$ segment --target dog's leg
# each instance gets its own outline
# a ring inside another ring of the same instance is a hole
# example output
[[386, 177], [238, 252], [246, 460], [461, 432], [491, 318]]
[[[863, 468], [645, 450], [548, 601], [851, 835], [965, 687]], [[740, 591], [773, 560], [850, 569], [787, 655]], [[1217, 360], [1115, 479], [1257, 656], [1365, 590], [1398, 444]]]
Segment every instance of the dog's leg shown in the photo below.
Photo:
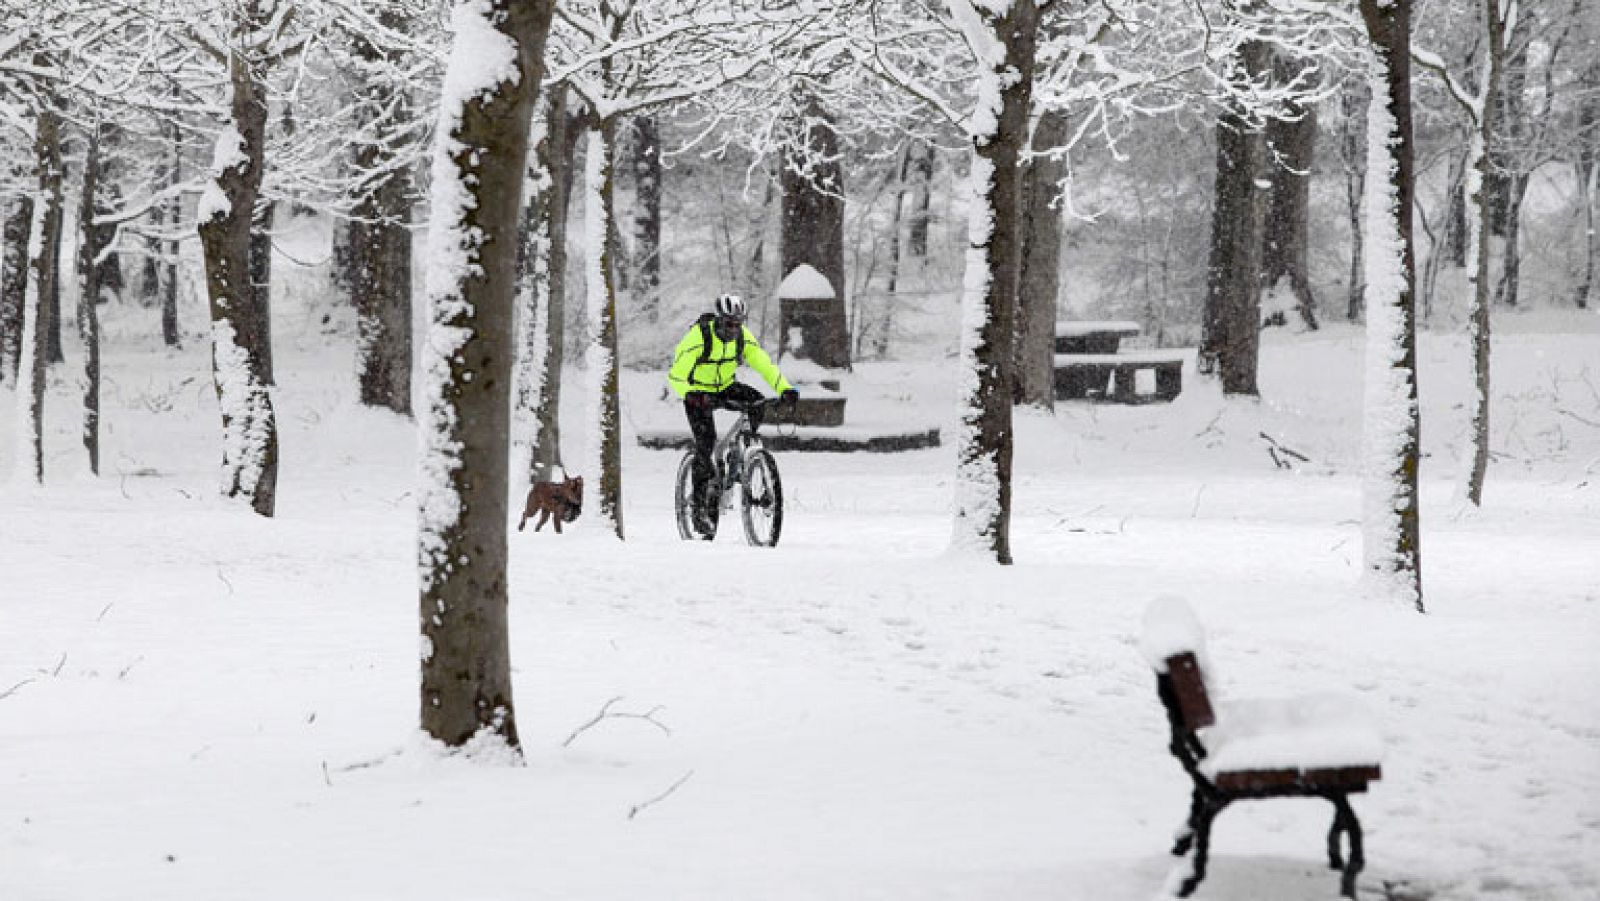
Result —
[[552, 519], [554, 525], [554, 529], [557, 534], [562, 534], [562, 525], [564, 517], [559, 509], [552, 511], [548, 509], [545, 513], [546, 516]]

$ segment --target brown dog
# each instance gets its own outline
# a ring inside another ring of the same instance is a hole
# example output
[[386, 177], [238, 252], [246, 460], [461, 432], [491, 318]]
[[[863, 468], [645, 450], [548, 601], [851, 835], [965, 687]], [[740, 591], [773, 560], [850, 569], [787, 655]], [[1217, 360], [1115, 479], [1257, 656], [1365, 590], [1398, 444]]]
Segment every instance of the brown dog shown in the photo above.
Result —
[[583, 477], [566, 478], [563, 482], [538, 482], [533, 485], [528, 494], [518, 530], [522, 532], [528, 520], [537, 513], [539, 517], [535, 526], [536, 533], [553, 515], [555, 532], [561, 534], [563, 522], [572, 522], [580, 515], [582, 507]]

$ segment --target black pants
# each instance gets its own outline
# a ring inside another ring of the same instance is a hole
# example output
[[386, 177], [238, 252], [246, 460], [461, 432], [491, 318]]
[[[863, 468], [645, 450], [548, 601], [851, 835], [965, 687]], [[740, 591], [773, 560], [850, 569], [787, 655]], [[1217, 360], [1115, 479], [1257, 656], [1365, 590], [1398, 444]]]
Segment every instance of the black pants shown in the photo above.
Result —
[[[746, 384], [735, 382], [720, 392], [700, 392], [710, 399], [703, 407], [689, 403], [695, 392], [685, 398], [685, 410], [694, 441], [694, 454], [692, 464], [693, 496], [696, 512], [700, 511], [706, 499], [706, 486], [713, 474], [712, 453], [717, 437], [713, 414], [714, 409], [737, 409], [764, 399], [762, 393]], [[753, 425], [760, 426], [763, 411], [759, 408], [749, 411]]]

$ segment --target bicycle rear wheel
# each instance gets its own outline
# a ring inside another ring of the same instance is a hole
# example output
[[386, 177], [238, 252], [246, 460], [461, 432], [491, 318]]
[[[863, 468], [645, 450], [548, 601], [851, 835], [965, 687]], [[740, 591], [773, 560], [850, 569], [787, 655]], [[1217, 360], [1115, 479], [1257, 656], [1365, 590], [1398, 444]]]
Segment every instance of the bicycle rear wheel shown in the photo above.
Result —
[[748, 542], [753, 545], [767, 547], [775, 546], [779, 540], [783, 519], [783, 504], [781, 480], [775, 460], [767, 450], [758, 448], [750, 452], [746, 458], [742, 483], [742, 517]]
[[674, 511], [679, 535], [682, 540], [712, 540], [715, 536], [719, 512], [717, 504], [708, 504], [706, 514], [709, 525], [709, 532], [702, 533], [695, 528], [692, 499], [693, 491], [693, 452], [685, 454], [680, 463], [677, 476], [674, 500]]

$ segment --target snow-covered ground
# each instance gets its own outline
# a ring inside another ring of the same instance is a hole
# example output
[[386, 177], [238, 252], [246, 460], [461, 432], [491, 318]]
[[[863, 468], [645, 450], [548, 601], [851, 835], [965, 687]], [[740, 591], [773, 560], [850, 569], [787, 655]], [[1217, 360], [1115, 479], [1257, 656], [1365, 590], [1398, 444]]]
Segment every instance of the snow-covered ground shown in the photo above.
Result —
[[[1013, 568], [948, 558], [951, 449], [896, 455], [781, 455], [790, 513], [780, 548], [752, 550], [733, 532], [709, 545], [679, 542], [669, 513], [676, 454], [627, 447], [624, 545], [588, 530], [513, 534], [512, 643], [524, 767], [444, 757], [418, 738], [414, 436], [407, 422], [356, 405], [348, 334], [326, 332], [311, 304], [277, 325], [282, 465], [277, 519], [263, 520], [216, 497], [219, 432], [203, 343], [173, 354], [153, 346], [153, 312], [108, 311], [105, 474], [83, 475], [70, 367], [52, 385], [46, 488], [0, 487], [0, 900], [153, 899], [1145, 899], [1159, 896], [1173, 861], [1165, 852], [1189, 798], [1137, 639], [1145, 604], [1163, 593], [1184, 596], [1203, 618], [1222, 690], [1238, 697], [1329, 690], [1355, 693], [1377, 718], [1387, 743], [1383, 780], [1355, 801], [1368, 838], [1363, 898], [1594, 899], [1600, 892], [1600, 316], [1530, 314], [1498, 322], [1495, 460], [1484, 510], [1463, 510], [1451, 492], [1468, 384], [1462, 339], [1432, 334], [1423, 340], [1425, 617], [1359, 597], [1360, 333], [1340, 325], [1313, 335], [1268, 334], [1259, 402], [1224, 402], [1193, 385], [1173, 406], [1071, 406], [1018, 419]], [[1203, 898], [1313, 899], [1337, 894], [1321, 852], [1331, 810], [1324, 802], [1276, 800], [1231, 808], [1219, 819]], [[954, 405], [951, 360], [863, 366], [849, 387], [856, 416], [941, 422]], [[658, 373], [627, 373], [624, 413], [629, 431], [675, 420]], [[0, 389], [0, 481], [10, 481], [15, 432], [9, 389]], [[1294, 470], [1275, 468], [1262, 432], [1311, 459]], [[581, 458], [581, 424], [569, 419], [567, 457]], [[613, 717], [581, 730], [613, 698]]]

